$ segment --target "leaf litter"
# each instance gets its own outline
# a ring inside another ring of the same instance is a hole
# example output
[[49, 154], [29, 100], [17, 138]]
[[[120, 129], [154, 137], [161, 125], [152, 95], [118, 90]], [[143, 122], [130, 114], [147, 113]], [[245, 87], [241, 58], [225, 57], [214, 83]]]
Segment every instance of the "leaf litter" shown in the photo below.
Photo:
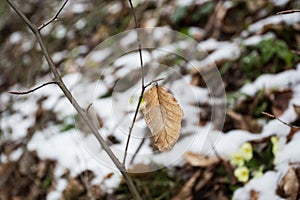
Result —
[[[276, 98], [272, 99], [274, 104], [272, 110], [278, 114], [285, 121], [290, 122], [299, 120], [299, 111], [296, 115], [291, 105], [300, 105], [299, 84], [299, 65], [297, 69], [292, 69], [288, 70], [283, 67], [284, 71], [275, 75], [268, 75], [270, 74], [261, 75], [253, 82], [247, 83], [240, 91], [254, 98], [260, 90], [276, 88], [283, 89], [291, 89], [292, 93], [292, 97], [289, 101], [285, 98], [285, 94], [278, 96], [284, 96], [276, 106]], [[243, 44], [237, 42], [241, 39], [246, 39], [253, 34], [259, 37], [264, 37], [264, 33], [275, 33], [274, 38], [282, 38], [280, 31], [285, 29], [287, 25], [292, 29], [298, 30], [297, 29], [299, 18], [297, 14], [296, 18], [292, 15], [281, 16], [279, 15], [266, 18], [264, 14], [266, 10], [258, 5], [251, 5], [252, 12], [242, 16], [247, 16], [246, 20], [249, 26], [249, 30], [243, 31], [241, 33], [231, 32], [232, 28], [229, 23], [223, 23], [228, 27], [221, 27], [222, 31], [215, 30], [215, 34], [216, 40], [222, 40], [225, 38], [230, 39], [230, 43], [239, 47]], [[286, 194], [281, 193], [275, 194], [276, 187], [276, 181], [282, 172], [286, 170], [290, 163], [299, 163], [299, 149], [298, 151], [299, 132], [293, 132], [290, 142], [282, 146], [283, 153], [279, 155], [280, 164], [274, 166], [274, 171], [268, 172], [260, 179], [251, 181], [245, 185], [238, 185], [239, 189], [235, 190], [233, 198], [245, 199], [251, 196], [268, 199], [273, 198], [278, 198], [278, 195], [287, 196], [289, 193], [287, 188], [286, 190]], [[220, 137], [220, 143], [217, 147], [219, 153], [226, 159], [226, 155], [230, 153], [232, 143], [239, 143], [243, 138], [243, 141], [248, 140], [251, 133], [247, 131], [241, 131], [239, 128], [234, 131], [229, 131]], [[267, 120], [262, 123], [263, 128], [260, 133], [264, 137], [275, 133], [283, 138], [290, 133], [287, 127], [275, 120]], [[50, 156], [58, 161], [63, 166], [75, 165], [77, 159], [69, 159], [73, 155], [65, 156], [61, 155], [66, 151], [58, 151]], [[214, 57], [219, 66], [226, 61], [232, 61], [227, 55], [223, 57], [221, 55], [225, 51], [217, 51], [218, 47], [211, 51], [219, 54]], [[42, 145], [32, 145], [36, 147], [30, 150], [36, 150], [39, 156], [45, 158], [49, 157], [45, 151], [43, 151]], [[292, 4], [292, 1], [280, 1], [284, 3], [275, 6], [273, 11], [281, 10], [287, 7], [288, 3]], [[18, 119], [19, 122], [23, 118], [18, 118], [11, 116], [10, 122], [2, 121], [0, 122], [6, 123], [0, 125], [16, 127], [13, 119]], [[50, 144], [54, 139], [49, 141], [46, 136], [50, 136], [59, 129], [53, 129], [49, 131], [45, 130], [45, 141]], [[236, 87], [232, 86], [235, 92], [245, 82], [245, 79], [238, 74], [234, 79], [238, 79], [241, 84]], [[197, 197], [204, 197], [203, 194], [208, 193], [207, 191], [215, 191], [208, 187], [202, 190], [202, 196]], [[107, 116], [103, 123], [108, 124], [112, 119], [110, 115]], [[74, 145], [68, 145], [68, 149], [78, 149], [78, 143]], [[232, 71], [229, 70], [225, 83], [230, 81], [230, 78], [233, 79], [230, 75]], [[39, 137], [32, 139], [32, 143], [38, 144], [40, 142]], [[198, 8], [188, 2], [186, 6], [190, 6], [194, 10]], [[72, 168], [72, 177], [81, 171], [78, 168], [75, 174]], [[108, 113], [110, 111], [102, 107], [98, 109]], [[234, 192], [232, 191], [226, 191], [223, 195], [225, 196]], [[70, 161], [69, 165], [65, 165], [61, 160]], [[234, 51], [234, 48], [228, 46], [228, 52]], [[19, 127], [21, 129], [26, 130], [26, 126], [22, 126], [20, 122]], [[93, 38], [98, 38], [97, 41], [99, 41], [99, 35], [97, 32]], [[293, 175], [287, 175], [292, 178], [293, 181], [297, 179]], [[299, 40], [295, 39], [294, 41], [295, 45], [299, 44]], [[4, 116], [8, 118], [8, 112], [6, 112], [0, 117]], [[64, 144], [63, 138], [57, 136], [57, 140], [62, 140]], [[0, 161], [7, 161], [3, 155]], [[1, 95], [1, 99], [6, 99], [5, 94]], [[226, 16], [220, 20], [228, 20], [230, 16], [226, 18]], [[293, 68], [297, 68], [297, 63], [293, 63]], [[13, 129], [13, 135], [17, 134], [17, 130]], [[57, 92], [53, 91], [50, 95], [56, 95]], [[93, 169], [99, 171], [100, 167], [98, 166]], [[239, 3], [239, 6], [243, 6], [247, 3]], [[27, 97], [33, 102], [34, 97]], [[296, 170], [296, 174], [299, 178], [298, 168]], [[142, 22], [147, 21], [149, 18], [144, 18]], [[200, 5], [202, 1], [194, 1]], [[79, 35], [80, 41], [84, 41], [82, 37]], [[248, 16], [249, 14], [253, 15], [253, 19]], [[194, 152], [202, 153], [199, 149]], [[66, 141], [74, 138], [70, 136]], [[180, 141], [178, 141], [176, 145], [180, 146]], [[239, 28], [245, 25], [239, 24]], [[234, 33], [236, 35], [232, 38], [230, 38]], [[13, 85], [10, 81], [7, 85]], [[60, 111], [64, 111], [64, 109], [57, 109]], [[244, 19], [239, 21], [244, 23]], [[238, 69], [235, 65], [233, 69]], [[5, 130], [5, 134], [10, 131]], [[146, 5], [143, 9], [147, 9]], [[65, 103], [61, 103], [62, 105], [66, 105]], [[47, 105], [43, 103], [43, 107]], [[201, 183], [199, 187], [203, 187]], [[117, 20], [112, 17], [112, 20]], [[102, 27], [98, 30], [103, 30]], [[237, 57], [231, 56], [235, 59]], [[102, 101], [98, 103], [101, 105]], [[193, 175], [189, 174], [191, 178]], [[41, 133], [36, 134], [39, 136]], [[104, 171], [108, 174], [107, 170]], [[230, 5], [234, 7], [236, 5]], [[202, 40], [200, 43], [204, 43]], [[75, 135], [73, 133], [69, 135]], [[234, 138], [232, 136], [234, 132]], [[47, 144], [45, 142], [41, 144]], [[245, 7], [241, 10], [246, 9]], [[105, 125], [109, 127], [110, 125]]]

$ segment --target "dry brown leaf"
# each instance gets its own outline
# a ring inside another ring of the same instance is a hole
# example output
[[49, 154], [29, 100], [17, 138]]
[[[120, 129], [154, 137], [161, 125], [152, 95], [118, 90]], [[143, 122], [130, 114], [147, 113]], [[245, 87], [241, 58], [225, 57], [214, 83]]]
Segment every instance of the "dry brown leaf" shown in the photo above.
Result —
[[193, 188], [197, 180], [201, 174], [200, 170], [199, 172], [198, 170], [185, 184], [177, 195], [172, 198], [172, 200], [181, 200], [183, 199], [188, 200], [192, 200], [193, 198], [192, 194], [193, 190]]
[[184, 157], [187, 162], [188, 163], [194, 167], [206, 167], [214, 164], [219, 162], [220, 160], [216, 157], [205, 157], [201, 155], [193, 153], [194, 152], [186, 152], [184, 155]]
[[300, 106], [295, 104], [293, 104], [294, 109], [296, 114], [297, 114], [298, 119], [300, 119]]
[[164, 151], [171, 150], [175, 144], [179, 137], [180, 133], [181, 126], [181, 122], [183, 117], [183, 112], [173, 95], [166, 91], [163, 87], [157, 86], [153, 86], [151, 89], [145, 92], [144, 97], [146, 102], [146, 106], [143, 110], [144, 117], [147, 125], [151, 131], [151, 132], [154, 137], [155, 144], [160, 151]]
[[[289, 89], [283, 89], [285, 90], [267, 91], [268, 96], [272, 103], [272, 112], [275, 116], [279, 116], [283, 114], [289, 105], [289, 102], [293, 95], [293, 92]], [[268, 92], [271, 92], [271, 94], [268, 94]]]
[[250, 192], [250, 200], [258, 200], [259, 198], [259, 192], [258, 192], [255, 190], [251, 189]]
[[80, 183], [81, 182], [75, 179], [70, 179], [67, 186], [63, 192], [62, 194], [63, 198], [61, 199], [68, 200], [77, 199], [80, 194], [84, 192], [84, 186]]
[[290, 168], [280, 182], [277, 189], [277, 193], [279, 193], [279, 195], [287, 199], [292, 200], [296, 200], [297, 198], [299, 188], [299, 184], [296, 172], [294, 168]]
[[236, 112], [232, 110], [228, 110], [227, 113], [227, 114], [233, 121], [236, 125], [235, 126], [240, 129], [249, 131], [253, 133], [260, 133], [261, 131], [261, 126], [258, 122], [257, 120], [252, 117], [248, 115], [243, 115]]

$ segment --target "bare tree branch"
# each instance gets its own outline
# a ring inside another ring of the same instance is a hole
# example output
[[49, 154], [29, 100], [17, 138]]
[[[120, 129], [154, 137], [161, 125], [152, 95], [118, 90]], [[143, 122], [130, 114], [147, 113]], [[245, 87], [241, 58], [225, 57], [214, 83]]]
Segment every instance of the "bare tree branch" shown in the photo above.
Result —
[[8, 93], [16, 95], [23, 95], [31, 93], [45, 86], [52, 84], [57, 84], [57, 82], [55, 81], [50, 81], [52, 82], [48, 82], [41, 85], [33, 89], [27, 91], [21, 92], [9, 91]]
[[300, 12], [300, 10], [287, 10], [279, 12], [275, 13], [279, 15], [280, 14], [292, 14], [290, 13]]
[[46, 22], [39, 26], [38, 29], [40, 31], [45, 27], [47, 26], [54, 21], [57, 20], [59, 15], [62, 11], [66, 4], [67, 4], [68, 0], [65, 0], [63, 4], [62, 4], [60, 8], [54, 16]]
[[276, 119], [277, 120], [285, 125], [289, 126], [290, 128], [299, 129], [300, 129], [300, 127], [292, 125], [284, 121], [272, 114], [265, 112], [261, 112], [262, 114], [273, 119]]
[[93, 103], [90, 103], [87, 108], [86, 111], [88, 113], [91, 107], [92, 105], [93, 107]]
[[135, 161], [136, 156], [140, 150], [144, 143], [146, 139], [145, 136], [141, 141], [138, 147], [132, 157], [130, 161], [130, 165], [133, 164], [134, 159]]
[[138, 30], [136, 29], [138, 29], [138, 25], [136, 16], [135, 11], [133, 7], [132, 1], [130, 0], [129, 1], [131, 8], [132, 14], [134, 18], [135, 23], [135, 27], [137, 35], [138, 47], [140, 59], [141, 71], [142, 87], [144, 87], [144, 70], [143, 61], [141, 44]]
[[135, 113], [130, 127], [129, 128], [129, 132], [126, 143], [124, 156], [123, 159], [123, 165], [125, 165], [127, 154], [128, 149], [131, 136], [136, 120], [142, 100], [145, 89], [146, 89], [144, 84], [144, 70], [142, 54], [142, 50], [141, 43], [139, 38], [138, 25], [136, 16], [134, 8], [131, 0], [129, 0], [129, 3], [131, 8], [132, 14], [134, 18], [135, 25], [135, 29], [137, 34], [137, 38], [139, 54], [140, 58], [141, 72], [142, 86], [141, 91], [136, 109], [135, 108]]
[[87, 115], [84, 109], [82, 109], [76, 100], [66, 86], [62, 80], [60, 76], [59, 72], [56, 67], [43, 40], [40, 32], [37, 26], [31, 22], [17, 6], [12, 0], [6, 0], [11, 7], [22, 19], [34, 34], [35, 35], [40, 46], [43, 54], [53, 74], [54, 74], [55, 80], [62, 91], [66, 97], [70, 102], [76, 110], [78, 114], [90, 129], [93, 134], [103, 149], [109, 156], [113, 162], [122, 174], [132, 194], [134, 199], [138, 200], [142, 200], [140, 195], [131, 178], [127, 172], [124, 165], [121, 163], [112, 151], [104, 139], [100, 134], [97, 129], [91, 121]]

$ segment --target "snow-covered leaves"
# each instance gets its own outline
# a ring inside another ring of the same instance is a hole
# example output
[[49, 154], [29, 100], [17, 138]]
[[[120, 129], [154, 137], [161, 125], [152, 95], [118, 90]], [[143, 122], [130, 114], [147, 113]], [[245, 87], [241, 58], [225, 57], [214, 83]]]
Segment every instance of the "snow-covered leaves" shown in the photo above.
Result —
[[179, 137], [180, 133], [181, 125], [181, 121], [183, 117], [183, 112], [173, 95], [168, 92], [162, 87], [158, 86], [154, 86], [149, 90], [145, 92], [144, 97], [146, 102], [146, 106], [143, 110], [144, 117], [147, 124], [151, 132], [154, 137], [155, 144], [160, 151], [171, 150], [175, 144]]

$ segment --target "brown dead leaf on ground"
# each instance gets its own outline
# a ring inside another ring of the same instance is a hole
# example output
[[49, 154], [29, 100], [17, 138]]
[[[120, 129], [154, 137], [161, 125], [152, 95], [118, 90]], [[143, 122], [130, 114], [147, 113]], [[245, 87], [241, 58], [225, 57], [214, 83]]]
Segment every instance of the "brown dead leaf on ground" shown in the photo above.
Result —
[[197, 183], [195, 187], [195, 190], [198, 191], [202, 189], [210, 180], [213, 176], [214, 175], [212, 171], [209, 168], [207, 169], [203, 172], [203, 175], [202, 175], [200, 180]]
[[[89, 170], [85, 170], [75, 177], [72, 177], [68, 171], [65, 175], [64, 175], [68, 182], [67, 186], [62, 193], [62, 198], [63, 200], [84, 199], [103, 199], [104, 193], [99, 184], [92, 184], [91, 182], [95, 177], [94, 173], [93, 172]], [[109, 179], [112, 174], [107, 174], [105, 178], [104, 176], [103, 182], [105, 179]]]
[[259, 192], [256, 191], [252, 189], [251, 191], [250, 189], [250, 200], [258, 200], [259, 198]]
[[198, 154], [189, 151], [184, 154], [184, 157], [187, 163], [188, 163], [194, 167], [205, 167], [218, 163], [220, 160], [216, 157], [206, 157], [202, 155]]
[[295, 169], [291, 167], [287, 172], [280, 182], [277, 189], [277, 194], [289, 200], [296, 200], [298, 195], [299, 187], [299, 183], [297, 175]]
[[300, 118], [300, 105], [297, 105], [293, 104], [293, 105], [295, 112], [296, 113], [298, 118]]
[[300, 127], [296, 127], [292, 126], [289, 133], [287, 137], [287, 142], [290, 142], [297, 131], [298, 132], [300, 129]]
[[180, 200], [184, 199], [187, 200], [192, 200], [193, 198], [192, 191], [195, 184], [201, 173], [201, 171], [197, 171], [185, 184], [177, 195], [172, 198], [172, 200]]
[[251, 116], [245, 115], [240, 114], [232, 110], [228, 110], [230, 111], [227, 111], [227, 115], [233, 120], [233, 123], [235, 123], [235, 127], [238, 128], [243, 129], [241, 130], [246, 130], [253, 133], [258, 133], [261, 131], [261, 127], [258, 123], [256, 119], [252, 118]]
[[70, 179], [67, 186], [63, 192], [63, 196], [62, 194], [64, 200], [69, 200], [77, 198], [80, 194], [84, 192], [84, 187], [78, 180], [74, 179]]
[[297, 117], [291, 124], [296, 127], [300, 127], [300, 105], [293, 104], [293, 107], [295, 112], [297, 116]]
[[[41, 159], [37, 156], [36, 152], [32, 152], [26, 151], [24, 155], [21, 158], [18, 163], [14, 161], [6, 163], [0, 172], [1, 177], [0, 182], [4, 181], [2, 179], [9, 173], [8, 179], [5, 180], [5, 184], [1, 186], [0, 191], [0, 200], [13, 199], [45, 199], [49, 191], [53, 190], [55, 184], [54, 171], [56, 165], [56, 161], [46, 159], [46, 160]], [[10, 173], [7, 170], [12, 170]]]
[[160, 151], [164, 151], [171, 150], [175, 144], [179, 137], [180, 133], [181, 126], [181, 122], [183, 117], [183, 112], [173, 95], [168, 92], [162, 87], [158, 86], [154, 86], [149, 90], [145, 92], [144, 97], [146, 102], [146, 106], [143, 110], [144, 117], [147, 125], [151, 131], [151, 132], [154, 137], [155, 144]]
[[287, 108], [289, 104], [289, 100], [292, 98], [293, 92], [289, 89], [285, 89], [283, 90], [269, 91], [272, 92], [268, 95], [268, 91], [266, 91], [266, 92], [268, 96], [272, 103], [272, 113], [276, 116], [280, 116]]

